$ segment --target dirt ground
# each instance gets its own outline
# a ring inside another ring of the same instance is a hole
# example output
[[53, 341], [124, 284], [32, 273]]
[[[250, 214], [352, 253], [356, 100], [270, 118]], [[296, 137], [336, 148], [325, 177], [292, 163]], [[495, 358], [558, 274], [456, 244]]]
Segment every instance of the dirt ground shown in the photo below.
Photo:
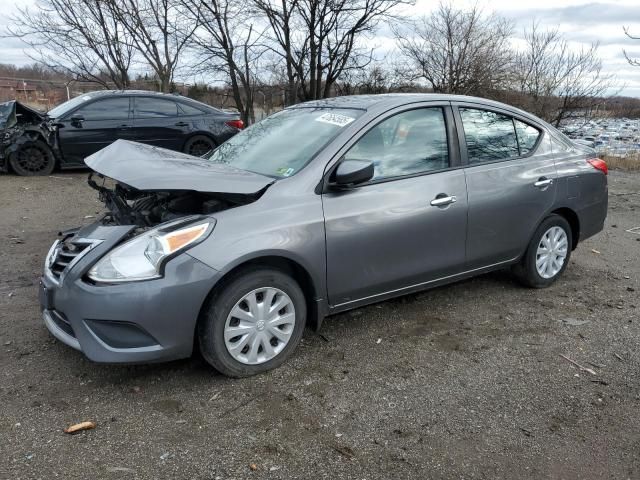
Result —
[[[231, 380], [214, 373], [200, 358], [151, 366], [107, 366], [93, 364], [49, 335], [41, 321], [37, 297], [37, 282], [45, 253], [59, 230], [90, 221], [101, 209], [93, 191], [86, 184], [86, 173], [60, 174], [39, 179], [0, 175], [0, 364], [0, 479], [9, 479], [321, 479], [438, 479], [640, 478], [640, 234], [625, 231], [640, 226], [640, 173], [610, 174], [610, 211], [605, 231], [578, 246], [564, 275], [551, 289], [531, 290], [518, 286], [508, 272], [500, 272], [328, 318], [320, 335], [308, 332], [293, 358], [278, 370], [246, 380]], [[74, 436], [63, 434], [62, 428], [85, 419], [97, 421], [97, 428]], [[571, 365], [561, 354], [594, 371], [595, 375]]]

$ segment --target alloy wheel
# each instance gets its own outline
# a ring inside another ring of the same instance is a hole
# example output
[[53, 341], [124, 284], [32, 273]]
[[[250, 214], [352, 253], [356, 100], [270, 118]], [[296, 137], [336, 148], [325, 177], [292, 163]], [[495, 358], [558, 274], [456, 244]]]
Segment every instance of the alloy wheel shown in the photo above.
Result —
[[201, 156], [205, 154], [214, 149], [214, 146], [211, 141], [203, 139], [196, 141], [189, 145], [189, 149], [188, 154], [195, 156]]
[[287, 345], [294, 330], [296, 315], [294, 305], [290, 297], [280, 289], [272, 287], [266, 287], [253, 290], [242, 297], [231, 310], [226, 321], [224, 331], [224, 341], [228, 352], [236, 360], [244, 364], [255, 365], [264, 363], [276, 357]]
[[42, 148], [36, 145], [29, 145], [19, 150], [16, 155], [16, 160], [19, 166], [26, 171], [36, 173], [43, 171], [47, 168], [49, 161], [48, 153]]

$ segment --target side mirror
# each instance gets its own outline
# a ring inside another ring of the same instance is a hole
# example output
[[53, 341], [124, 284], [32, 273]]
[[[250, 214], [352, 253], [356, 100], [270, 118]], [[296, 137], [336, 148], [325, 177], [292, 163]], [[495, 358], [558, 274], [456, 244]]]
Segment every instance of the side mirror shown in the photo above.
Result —
[[71, 121], [72, 125], [77, 126], [81, 126], [85, 119], [83, 115], [79, 114], [74, 114], [73, 116], [72, 114]]
[[334, 172], [331, 184], [340, 187], [346, 187], [358, 185], [368, 181], [372, 179], [374, 175], [374, 166], [371, 161], [351, 160], [343, 160]]

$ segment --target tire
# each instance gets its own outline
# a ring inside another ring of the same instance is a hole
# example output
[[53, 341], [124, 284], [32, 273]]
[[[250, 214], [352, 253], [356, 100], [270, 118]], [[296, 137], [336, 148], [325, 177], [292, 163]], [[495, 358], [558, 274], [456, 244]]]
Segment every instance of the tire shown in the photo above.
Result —
[[[280, 366], [291, 354], [301, 340], [306, 322], [306, 300], [303, 292], [297, 282], [289, 275], [279, 270], [262, 267], [256, 267], [242, 271], [212, 295], [198, 324], [197, 336], [201, 353], [205, 360], [218, 371], [226, 376], [238, 378], [255, 375]], [[272, 311], [272, 316], [254, 315], [252, 320], [246, 316], [252, 311], [247, 298], [255, 298], [254, 307], [258, 313], [261, 305], [268, 301], [274, 291], [277, 291], [270, 305], [283, 304], [282, 309]], [[277, 313], [277, 318], [271, 326], [268, 318], [274, 318]], [[293, 325], [285, 323], [274, 326], [278, 322], [290, 322], [293, 317]], [[288, 338], [286, 343], [275, 336]], [[241, 314], [237, 317], [233, 315], [232, 311]], [[274, 328], [280, 330], [274, 334]]]
[[[546, 288], [555, 282], [562, 274], [568, 265], [573, 247], [572, 242], [572, 230], [566, 219], [559, 215], [553, 214], [543, 220], [534, 234], [520, 263], [515, 266], [513, 270], [520, 282], [529, 287], [536, 288]], [[543, 249], [547, 249], [552, 248], [552, 254], [545, 254]], [[552, 242], [553, 238], [558, 238], [557, 242]], [[554, 261], [545, 261], [545, 259], [554, 259]], [[560, 255], [564, 255], [563, 260]]]
[[49, 146], [44, 142], [40, 140], [28, 140], [19, 146], [17, 150], [10, 155], [10, 164], [14, 172], [21, 176], [26, 176], [49, 175], [53, 172], [56, 162], [55, 156]]
[[212, 150], [214, 150], [217, 146], [216, 142], [211, 138], [205, 135], [195, 135], [187, 140], [183, 148], [183, 152], [195, 156], [200, 157]]

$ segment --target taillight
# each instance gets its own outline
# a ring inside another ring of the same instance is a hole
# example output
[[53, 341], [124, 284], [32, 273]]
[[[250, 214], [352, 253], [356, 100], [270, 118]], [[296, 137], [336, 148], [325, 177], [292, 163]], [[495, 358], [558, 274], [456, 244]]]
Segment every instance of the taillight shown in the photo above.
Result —
[[244, 127], [244, 123], [242, 120], [238, 119], [239, 120], [232, 120], [225, 122], [228, 125], [235, 128], [239, 129], [243, 129]]
[[602, 171], [606, 176], [608, 173], [608, 168], [606, 163], [604, 160], [597, 158], [593, 158], [595, 159], [591, 159], [587, 160], [589, 164], [591, 164], [595, 169]]

